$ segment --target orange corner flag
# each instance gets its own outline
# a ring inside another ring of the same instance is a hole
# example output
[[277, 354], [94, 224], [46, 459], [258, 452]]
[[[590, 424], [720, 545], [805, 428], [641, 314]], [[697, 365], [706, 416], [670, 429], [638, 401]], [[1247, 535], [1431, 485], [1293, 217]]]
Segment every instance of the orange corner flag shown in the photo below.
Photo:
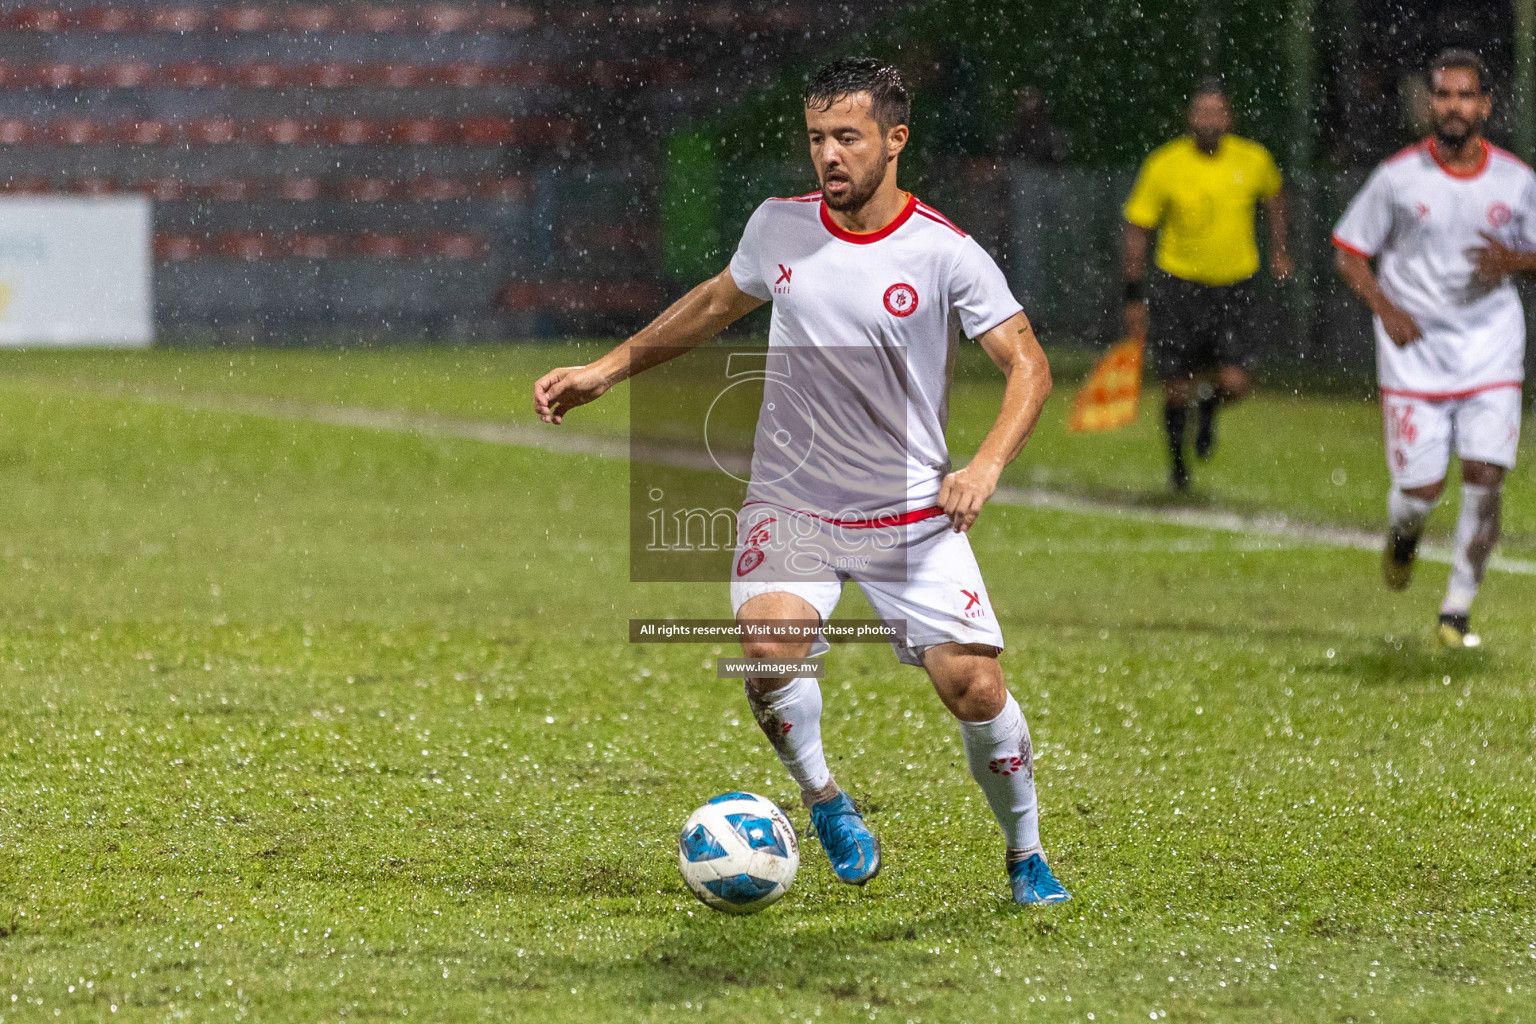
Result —
[[1075, 395], [1068, 425], [1069, 432], [1091, 432], [1113, 430], [1131, 423], [1137, 418], [1144, 359], [1144, 341], [1139, 338], [1120, 341], [1098, 362], [1089, 378]]

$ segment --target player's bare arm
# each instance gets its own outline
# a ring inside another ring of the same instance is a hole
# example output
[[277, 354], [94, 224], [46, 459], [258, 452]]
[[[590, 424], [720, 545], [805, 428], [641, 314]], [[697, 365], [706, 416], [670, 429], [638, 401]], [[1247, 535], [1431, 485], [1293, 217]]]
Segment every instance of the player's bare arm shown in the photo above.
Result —
[[1126, 221], [1123, 225], [1122, 264], [1123, 278], [1128, 285], [1124, 311], [1124, 325], [1127, 338], [1146, 339], [1150, 320], [1148, 305], [1144, 294], [1132, 294], [1132, 283], [1138, 292], [1144, 289], [1147, 267], [1147, 255], [1151, 232], [1140, 226]]
[[1368, 260], [1359, 254], [1340, 249], [1336, 253], [1335, 261], [1338, 271], [1348, 287], [1361, 299], [1380, 320], [1390, 339], [1400, 348], [1421, 339], [1422, 333], [1416, 319], [1396, 305], [1382, 292]]
[[1006, 384], [1000, 413], [972, 460], [965, 468], [948, 474], [942, 483], [938, 500], [957, 532], [967, 532], [996, 488], [1002, 471], [1022, 451], [1035, 428], [1044, 403], [1052, 388], [1049, 363], [1026, 316], [1021, 311], [976, 339], [1005, 376]]
[[560, 424], [568, 411], [597, 399], [621, 381], [710, 341], [731, 324], [762, 304], [762, 300], [739, 290], [728, 269], [692, 289], [639, 332], [597, 360], [583, 366], [555, 368], [539, 380], [534, 387], [534, 411], [544, 423]]
[[1282, 190], [1263, 203], [1268, 232], [1268, 248], [1270, 272], [1276, 281], [1289, 281], [1293, 272], [1293, 263], [1288, 250], [1288, 207], [1285, 194]]
[[1467, 251], [1472, 260], [1476, 275], [1489, 284], [1497, 284], [1516, 274], [1536, 275], [1536, 253], [1512, 248], [1485, 232], [1478, 232], [1485, 244]]

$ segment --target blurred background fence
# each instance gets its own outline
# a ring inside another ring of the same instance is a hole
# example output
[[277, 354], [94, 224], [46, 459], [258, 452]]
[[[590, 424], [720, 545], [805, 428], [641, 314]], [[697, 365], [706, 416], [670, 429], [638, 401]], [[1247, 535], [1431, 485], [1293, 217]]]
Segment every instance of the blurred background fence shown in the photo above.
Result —
[[1116, 334], [1119, 208], [1140, 158], [1180, 130], [1188, 88], [1201, 74], [1221, 74], [1232, 92], [1240, 131], [1268, 145], [1287, 169], [1301, 279], [1284, 289], [1266, 286], [1262, 344], [1283, 362], [1351, 372], [1370, 363], [1366, 319], [1334, 283], [1327, 227], [1373, 163], [1425, 131], [1424, 61], [1443, 45], [1472, 45], [1490, 62], [1496, 101], [1495, 140], [1530, 155], [1535, 0], [1104, 0], [1088, 9], [1077, 0], [797, 2], [767, 5], [730, 0], [537, 4], [209, 2], [24, 5], [0, 0], [0, 192], [11, 195], [148, 196], [153, 204], [154, 317], [161, 342], [321, 344], [357, 340], [509, 340], [630, 330], [693, 281], [722, 267], [747, 216], [762, 197], [814, 188], [799, 129], [798, 92], [809, 69], [837, 53], [870, 52], [899, 64], [914, 90], [913, 138], [902, 181], [978, 237], [997, 257], [1049, 339], [1098, 345]]

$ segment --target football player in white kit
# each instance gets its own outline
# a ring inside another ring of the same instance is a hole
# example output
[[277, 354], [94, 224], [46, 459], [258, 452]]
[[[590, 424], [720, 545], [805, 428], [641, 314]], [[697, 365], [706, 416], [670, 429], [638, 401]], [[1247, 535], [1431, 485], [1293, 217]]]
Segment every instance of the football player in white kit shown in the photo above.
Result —
[[[774, 303], [768, 351], [825, 353], [809, 380], [795, 379], [795, 387], [812, 389], [829, 429], [802, 466], [790, 476], [764, 470], [776, 453], [768, 410], [774, 409], [774, 381], [767, 381], [732, 568], [731, 598], [738, 623], [828, 622], [846, 580], [856, 581], [881, 619], [906, 623], [906, 633], [893, 645], [901, 662], [924, 667], [944, 704], [958, 718], [968, 763], [1005, 835], [1005, 867], [1015, 901], [1046, 904], [1070, 898], [1045, 861], [1040, 841], [1030, 736], [1020, 707], [1007, 689], [998, 660], [1003, 640], [966, 533], [1029, 437], [1051, 387], [1048, 361], [998, 267], [974, 240], [897, 185], [897, 162], [908, 138], [909, 99], [896, 69], [867, 58], [848, 58], [824, 67], [808, 84], [803, 101], [810, 153], [822, 189], [807, 196], [766, 201], [753, 214], [728, 269], [698, 286], [622, 345], [587, 366], [555, 369], [535, 384], [536, 413], [551, 424], [633, 374], [707, 341], [766, 300]], [[880, 845], [828, 768], [821, 741], [821, 690], [815, 678], [753, 677], [745, 687], [755, 717], [802, 792], [818, 837], [841, 881], [863, 885], [880, 870]], [[966, 336], [976, 339], [1007, 377], [1000, 415], [969, 465], [951, 472], [944, 434], [951, 370], [957, 345]], [[826, 651], [824, 638], [743, 636], [747, 658], [802, 658]], [[864, 492], [869, 450], [894, 450], [899, 501]], [[863, 560], [827, 556], [805, 572], [790, 564], [823, 544], [836, 552], [849, 535], [871, 540]], [[898, 395], [895, 416], [885, 416], [878, 395]], [[853, 521], [842, 509], [863, 510]]]
[[1470, 629], [1470, 610], [1500, 528], [1501, 489], [1505, 472], [1514, 466], [1520, 426], [1525, 335], [1524, 312], [1510, 276], [1536, 272], [1536, 175], [1520, 160], [1485, 141], [1481, 131], [1492, 110], [1483, 64], [1470, 50], [1446, 50], [1430, 66], [1434, 135], [1381, 163], [1349, 206], [1333, 232], [1338, 268], [1346, 283], [1372, 309], [1391, 488], [1388, 503], [1390, 528], [1382, 560], [1385, 583], [1394, 591], [1407, 588], [1423, 524], [1442, 494], [1452, 446], [1462, 463], [1462, 492], [1452, 569], [1435, 632], [1440, 642], [1449, 647], [1477, 646], [1479, 639]]

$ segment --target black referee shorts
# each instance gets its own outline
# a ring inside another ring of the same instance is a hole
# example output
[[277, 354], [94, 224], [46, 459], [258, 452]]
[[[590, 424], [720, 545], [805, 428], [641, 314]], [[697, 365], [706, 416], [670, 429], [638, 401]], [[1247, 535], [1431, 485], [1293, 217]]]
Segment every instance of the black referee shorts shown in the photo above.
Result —
[[1252, 277], [1230, 285], [1211, 286], [1184, 280], [1165, 273], [1154, 274], [1149, 292], [1150, 309], [1149, 348], [1158, 378], [1165, 380], [1187, 377], [1222, 366], [1234, 366], [1251, 370], [1255, 355], [1250, 342], [1256, 291]]

